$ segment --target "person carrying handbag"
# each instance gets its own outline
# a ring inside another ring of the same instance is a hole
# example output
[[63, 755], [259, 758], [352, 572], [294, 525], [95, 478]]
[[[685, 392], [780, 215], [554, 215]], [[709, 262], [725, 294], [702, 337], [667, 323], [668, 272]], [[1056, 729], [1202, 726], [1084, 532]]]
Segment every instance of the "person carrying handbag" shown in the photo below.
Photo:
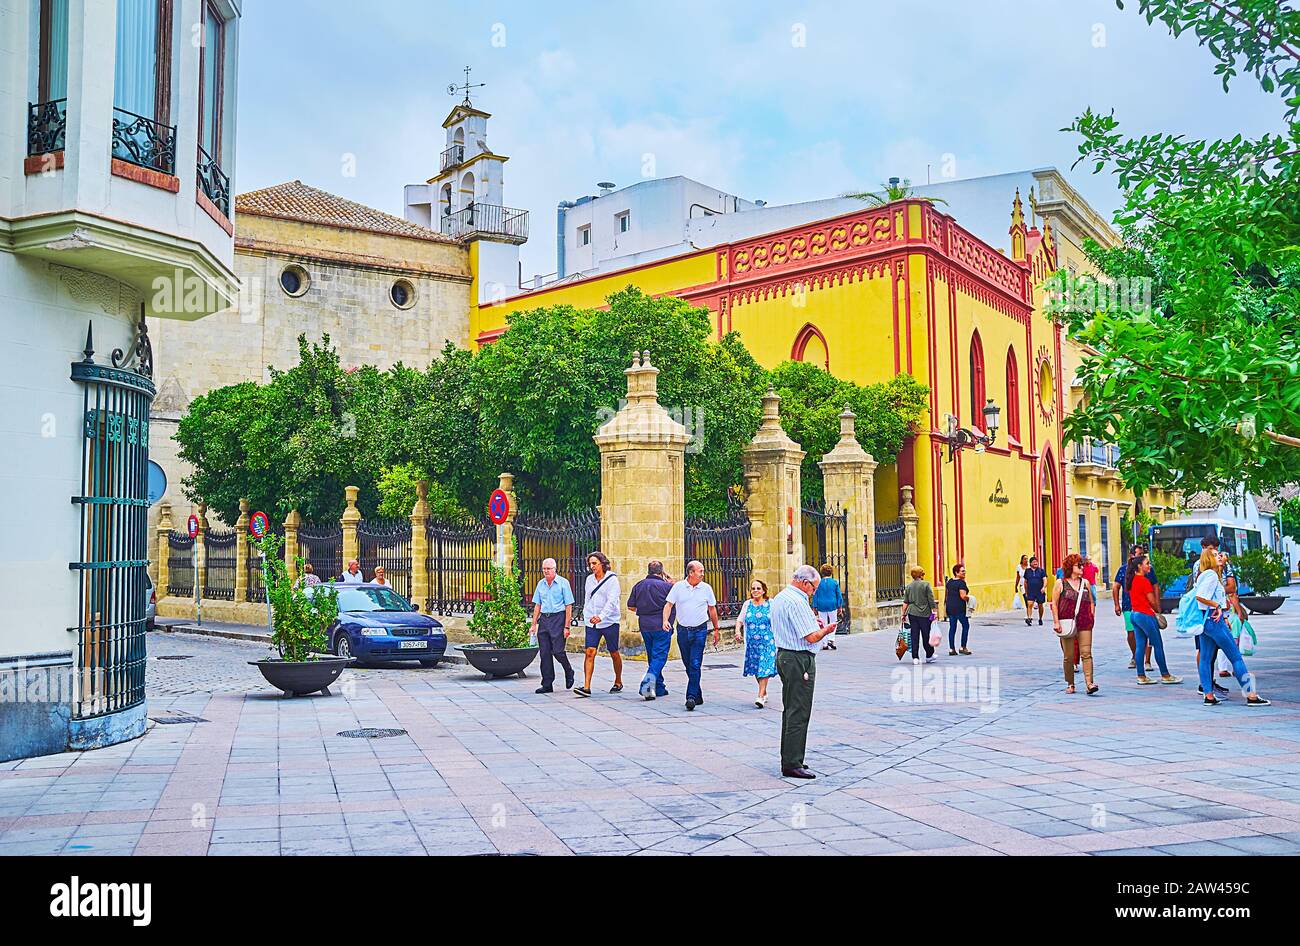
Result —
[[1082, 558], [1076, 553], [1071, 553], [1062, 564], [1062, 580], [1056, 583], [1052, 596], [1051, 606], [1054, 630], [1058, 637], [1062, 649], [1064, 674], [1067, 685], [1066, 693], [1075, 694], [1074, 650], [1077, 643], [1088, 696], [1095, 695], [1099, 689], [1095, 682], [1091, 644], [1095, 622], [1095, 609], [1089, 584], [1083, 577]]
[[[1147, 555], [1139, 553], [1132, 557], [1127, 565], [1125, 591], [1130, 599], [1132, 610], [1132, 621], [1135, 632], [1135, 654], [1146, 651], [1148, 645], [1152, 650], [1161, 674], [1160, 682], [1166, 684], [1182, 683], [1182, 678], [1171, 675], [1168, 669], [1161, 631], [1163, 617], [1159, 612], [1159, 603], [1156, 590], [1150, 576], [1150, 563]], [[1137, 667], [1137, 682], [1141, 685], [1154, 685], [1157, 681], [1148, 676], [1144, 667]]]
[[905, 589], [903, 600], [905, 604], [904, 615], [910, 630], [912, 656], [914, 665], [921, 663], [919, 647], [924, 646], [926, 663], [932, 662], [934, 658], [934, 646], [931, 641], [930, 630], [934, 615], [937, 611], [937, 600], [932, 586], [924, 578], [925, 571], [921, 566], [914, 566], [910, 572], [912, 580]]

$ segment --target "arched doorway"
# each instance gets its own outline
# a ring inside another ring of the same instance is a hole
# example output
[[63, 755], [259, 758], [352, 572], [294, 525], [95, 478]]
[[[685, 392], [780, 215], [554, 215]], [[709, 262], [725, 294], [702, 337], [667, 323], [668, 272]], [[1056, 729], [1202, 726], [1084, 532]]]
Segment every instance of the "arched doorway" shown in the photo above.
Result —
[[1059, 545], [1060, 535], [1056, 520], [1056, 508], [1058, 504], [1058, 491], [1056, 487], [1055, 464], [1053, 453], [1049, 448], [1044, 455], [1040, 470], [1040, 546], [1042, 550], [1042, 562], [1049, 575], [1053, 574], [1062, 556]]

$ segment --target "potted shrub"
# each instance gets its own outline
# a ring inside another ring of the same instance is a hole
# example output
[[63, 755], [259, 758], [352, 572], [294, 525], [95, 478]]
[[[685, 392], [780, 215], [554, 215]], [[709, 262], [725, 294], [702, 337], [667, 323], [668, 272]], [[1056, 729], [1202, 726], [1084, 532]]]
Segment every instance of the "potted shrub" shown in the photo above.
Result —
[[1274, 613], [1286, 599], [1282, 596], [1276, 596], [1272, 594], [1275, 589], [1287, 582], [1287, 566], [1282, 556], [1270, 549], [1263, 547], [1249, 550], [1236, 558], [1233, 564], [1239, 583], [1251, 589], [1251, 593], [1240, 595], [1241, 603], [1253, 613], [1264, 614]]
[[1161, 592], [1161, 611], [1169, 614], [1177, 610], [1180, 593], [1171, 593], [1167, 591], [1179, 580], [1188, 577], [1190, 573], [1190, 562], [1185, 558], [1167, 553], [1160, 549], [1152, 548], [1149, 553], [1149, 558], [1159, 580]]
[[[316, 586], [317, 590], [309, 595], [301, 582], [291, 581], [280, 551], [280, 539], [271, 532], [261, 539], [251, 541], [265, 556], [265, 586], [272, 613], [272, 647], [279, 655], [248, 663], [258, 667], [267, 681], [290, 697], [318, 692], [329, 695], [328, 687], [354, 659], [327, 654], [327, 634], [338, 613], [337, 592], [327, 583]], [[296, 567], [301, 574], [303, 559], [299, 556]]]
[[505, 677], [516, 673], [523, 676], [525, 670], [536, 658], [538, 647], [530, 643], [529, 630], [530, 622], [522, 603], [512, 546], [507, 567], [492, 564], [486, 599], [475, 602], [474, 613], [468, 624], [470, 632], [482, 639], [483, 643], [462, 645], [461, 649], [470, 664], [490, 677]]

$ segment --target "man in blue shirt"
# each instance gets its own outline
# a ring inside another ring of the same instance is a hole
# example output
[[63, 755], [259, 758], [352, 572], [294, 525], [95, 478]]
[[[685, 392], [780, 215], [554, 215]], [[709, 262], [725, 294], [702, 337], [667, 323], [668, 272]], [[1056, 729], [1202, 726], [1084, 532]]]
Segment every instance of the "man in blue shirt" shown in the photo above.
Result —
[[1025, 625], [1031, 625], [1033, 609], [1037, 604], [1038, 614], [1038, 624], [1042, 626], [1046, 599], [1045, 588], [1047, 576], [1046, 570], [1040, 566], [1037, 556], [1030, 556], [1029, 565], [1023, 576], [1026, 610]]
[[638, 691], [644, 700], [651, 700], [668, 695], [663, 675], [671, 645], [671, 632], [663, 630], [662, 612], [673, 583], [665, 574], [663, 564], [656, 560], [648, 562], [647, 575], [632, 588], [628, 603], [628, 610], [637, 616], [639, 629], [645, 643], [648, 667]]
[[536, 635], [539, 649], [542, 682], [536, 693], [552, 693], [555, 675], [554, 660], [565, 670], [565, 688], [573, 688], [575, 675], [565, 649], [565, 640], [569, 635], [574, 597], [568, 580], [557, 574], [557, 562], [552, 558], [546, 558], [542, 564], [543, 579], [537, 583], [532, 599], [534, 607], [530, 633]]

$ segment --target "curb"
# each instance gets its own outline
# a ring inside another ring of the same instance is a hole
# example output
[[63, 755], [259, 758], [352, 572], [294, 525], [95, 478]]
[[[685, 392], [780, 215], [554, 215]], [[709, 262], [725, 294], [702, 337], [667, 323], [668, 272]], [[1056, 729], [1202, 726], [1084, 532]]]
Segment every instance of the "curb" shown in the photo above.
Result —
[[[156, 625], [157, 632], [190, 634], [200, 636], [239, 640], [258, 643], [269, 644], [270, 634], [226, 630], [190, 624], [178, 623], [166, 625], [160, 623]], [[462, 665], [468, 665], [468, 659], [459, 652], [459, 645], [449, 643], [447, 651], [440, 660], [441, 663]]]

